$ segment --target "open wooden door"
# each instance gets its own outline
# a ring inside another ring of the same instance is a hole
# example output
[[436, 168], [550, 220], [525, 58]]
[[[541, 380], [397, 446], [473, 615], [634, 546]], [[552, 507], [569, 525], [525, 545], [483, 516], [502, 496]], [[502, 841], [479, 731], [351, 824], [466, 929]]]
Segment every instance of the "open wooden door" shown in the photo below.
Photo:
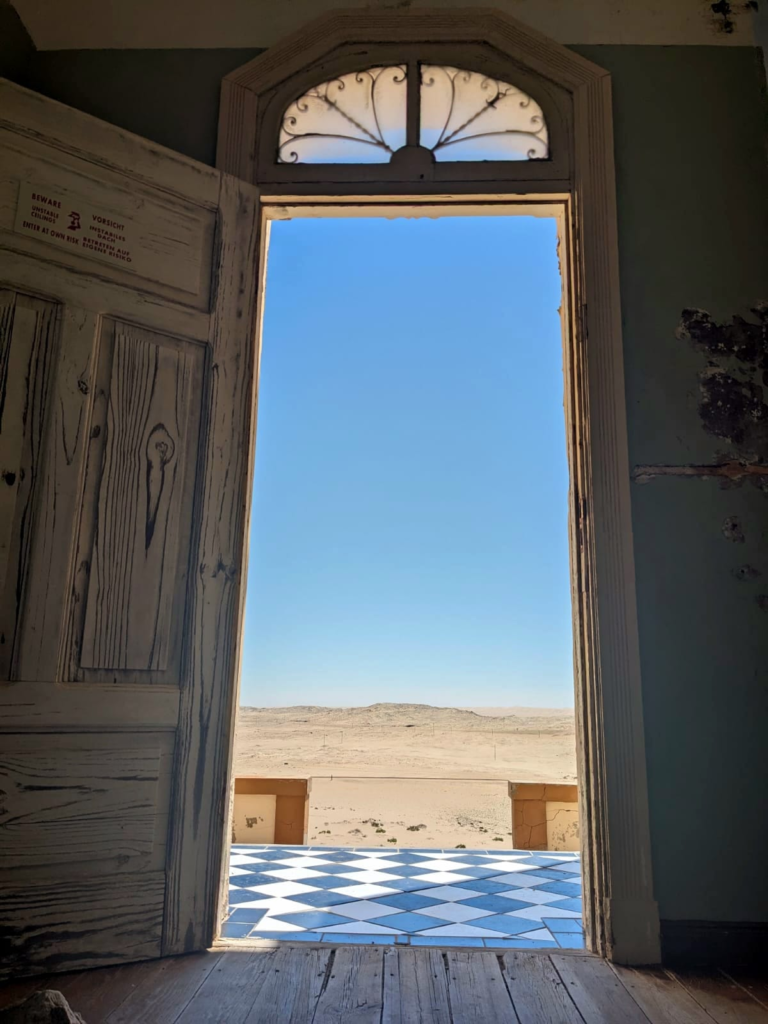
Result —
[[254, 355], [258, 200], [253, 187], [0, 79], [0, 729], [0, 953], [5, 971], [77, 967], [154, 957], [205, 947], [215, 935], [236, 697], [236, 655], [244, 584], [242, 566], [254, 393]]

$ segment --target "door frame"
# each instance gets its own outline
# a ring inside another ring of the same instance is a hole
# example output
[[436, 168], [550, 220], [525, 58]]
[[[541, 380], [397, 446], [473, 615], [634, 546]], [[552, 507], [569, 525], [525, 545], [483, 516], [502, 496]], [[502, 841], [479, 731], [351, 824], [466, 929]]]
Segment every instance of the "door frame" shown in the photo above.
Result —
[[[658, 912], [653, 889], [627, 443], [610, 75], [603, 69], [500, 12], [480, 9], [429, 10], [391, 11], [339, 10], [322, 16], [226, 77], [222, 84], [217, 167], [259, 187], [264, 225], [276, 209], [317, 207], [359, 209], [363, 203], [496, 205], [500, 203], [557, 204], [565, 250], [564, 359], [569, 459], [571, 476], [570, 527], [578, 775], [587, 940], [590, 950], [621, 963], [659, 963], [660, 957]], [[432, 181], [396, 180], [388, 170], [356, 176], [320, 165], [292, 176], [266, 156], [263, 131], [274, 131], [274, 106], [322, 78], [367, 63], [390, 60], [398, 46], [421, 47], [424, 61], [433, 57], [456, 66], [503, 66], [508, 81], [524, 81], [532, 94], [538, 84], [558, 119], [559, 139], [568, 159], [553, 161], [551, 173], [528, 161], [503, 166], [503, 176]], [[262, 308], [267, 231], [261, 230], [259, 304]], [[253, 460], [256, 410], [248, 446]]]

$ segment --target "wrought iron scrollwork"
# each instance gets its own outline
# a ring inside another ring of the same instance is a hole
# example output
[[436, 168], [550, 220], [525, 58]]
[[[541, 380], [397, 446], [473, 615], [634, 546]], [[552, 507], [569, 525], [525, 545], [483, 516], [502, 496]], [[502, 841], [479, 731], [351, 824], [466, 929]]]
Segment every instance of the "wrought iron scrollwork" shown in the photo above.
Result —
[[421, 69], [421, 145], [431, 150], [438, 161], [519, 160], [546, 159], [549, 154], [547, 127], [541, 107], [518, 87], [475, 72], [447, 66], [423, 65]]
[[279, 163], [385, 163], [409, 141], [416, 144], [416, 127], [408, 139], [407, 90], [419, 88], [419, 146], [432, 152], [436, 161], [532, 160], [549, 158], [548, 128], [540, 105], [520, 88], [480, 73], [449, 66], [421, 65], [419, 82], [409, 81], [406, 65], [373, 67], [316, 84], [287, 107], [281, 123], [277, 157]]
[[406, 144], [406, 103], [407, 69], [403, 64], [385, 67], [377, 67], [341, 76], [314, 86], [290, 105], [283, 116], [278, 148], [278, 163], [387, 163], [393, 152]]

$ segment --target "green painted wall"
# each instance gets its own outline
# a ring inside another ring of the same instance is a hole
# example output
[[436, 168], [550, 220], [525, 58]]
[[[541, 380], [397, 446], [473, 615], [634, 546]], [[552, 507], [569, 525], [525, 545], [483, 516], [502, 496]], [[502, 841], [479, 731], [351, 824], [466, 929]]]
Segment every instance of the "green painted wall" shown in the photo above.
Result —
[[[657, 479], [633, 484], [633, 508], [655, 883], [662, 919], [768, 922], [768, 818], [762, 813], [768, 716], [768, 610], [757, 600], [768, 591], [768, 493], [749, 482], [724, 488], [715, 479]], [[611, 71], [614, 85], [622, 295], [631, 465], [711, 464], [733, 447], [705, 431], [698, 411], [701, 372], [708, 359], [675, 334], [684, 307], [701, 307], [722, 322], [768, 298], [768, 195], [765, 76], [757, 51], [748, 48], [585, 46], [574, 48]], [[5, 72], [28, 86], [208, 163], [214, 158], [220, 76], [255, 55], [256, 50], [67, 51], [32, 54], [25, 67]], [[736, 515], [746, 536], [743, 544], [725, 539], [722, 522]], [[746, 564], [762, 574], [742, 580], [734, 572]]]

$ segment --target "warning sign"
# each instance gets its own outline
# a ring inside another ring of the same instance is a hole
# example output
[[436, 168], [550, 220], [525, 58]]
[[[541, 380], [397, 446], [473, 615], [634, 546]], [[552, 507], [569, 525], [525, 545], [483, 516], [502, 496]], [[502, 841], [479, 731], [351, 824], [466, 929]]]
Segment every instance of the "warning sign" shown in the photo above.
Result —
[[47, 187], [21, 182], [15, 222], [15, 231], [114, 265], [130, 266], [135, 263], [139, 249], [136, 225], [123, 215], [95, 207], [79, 198], [57, 193]]

